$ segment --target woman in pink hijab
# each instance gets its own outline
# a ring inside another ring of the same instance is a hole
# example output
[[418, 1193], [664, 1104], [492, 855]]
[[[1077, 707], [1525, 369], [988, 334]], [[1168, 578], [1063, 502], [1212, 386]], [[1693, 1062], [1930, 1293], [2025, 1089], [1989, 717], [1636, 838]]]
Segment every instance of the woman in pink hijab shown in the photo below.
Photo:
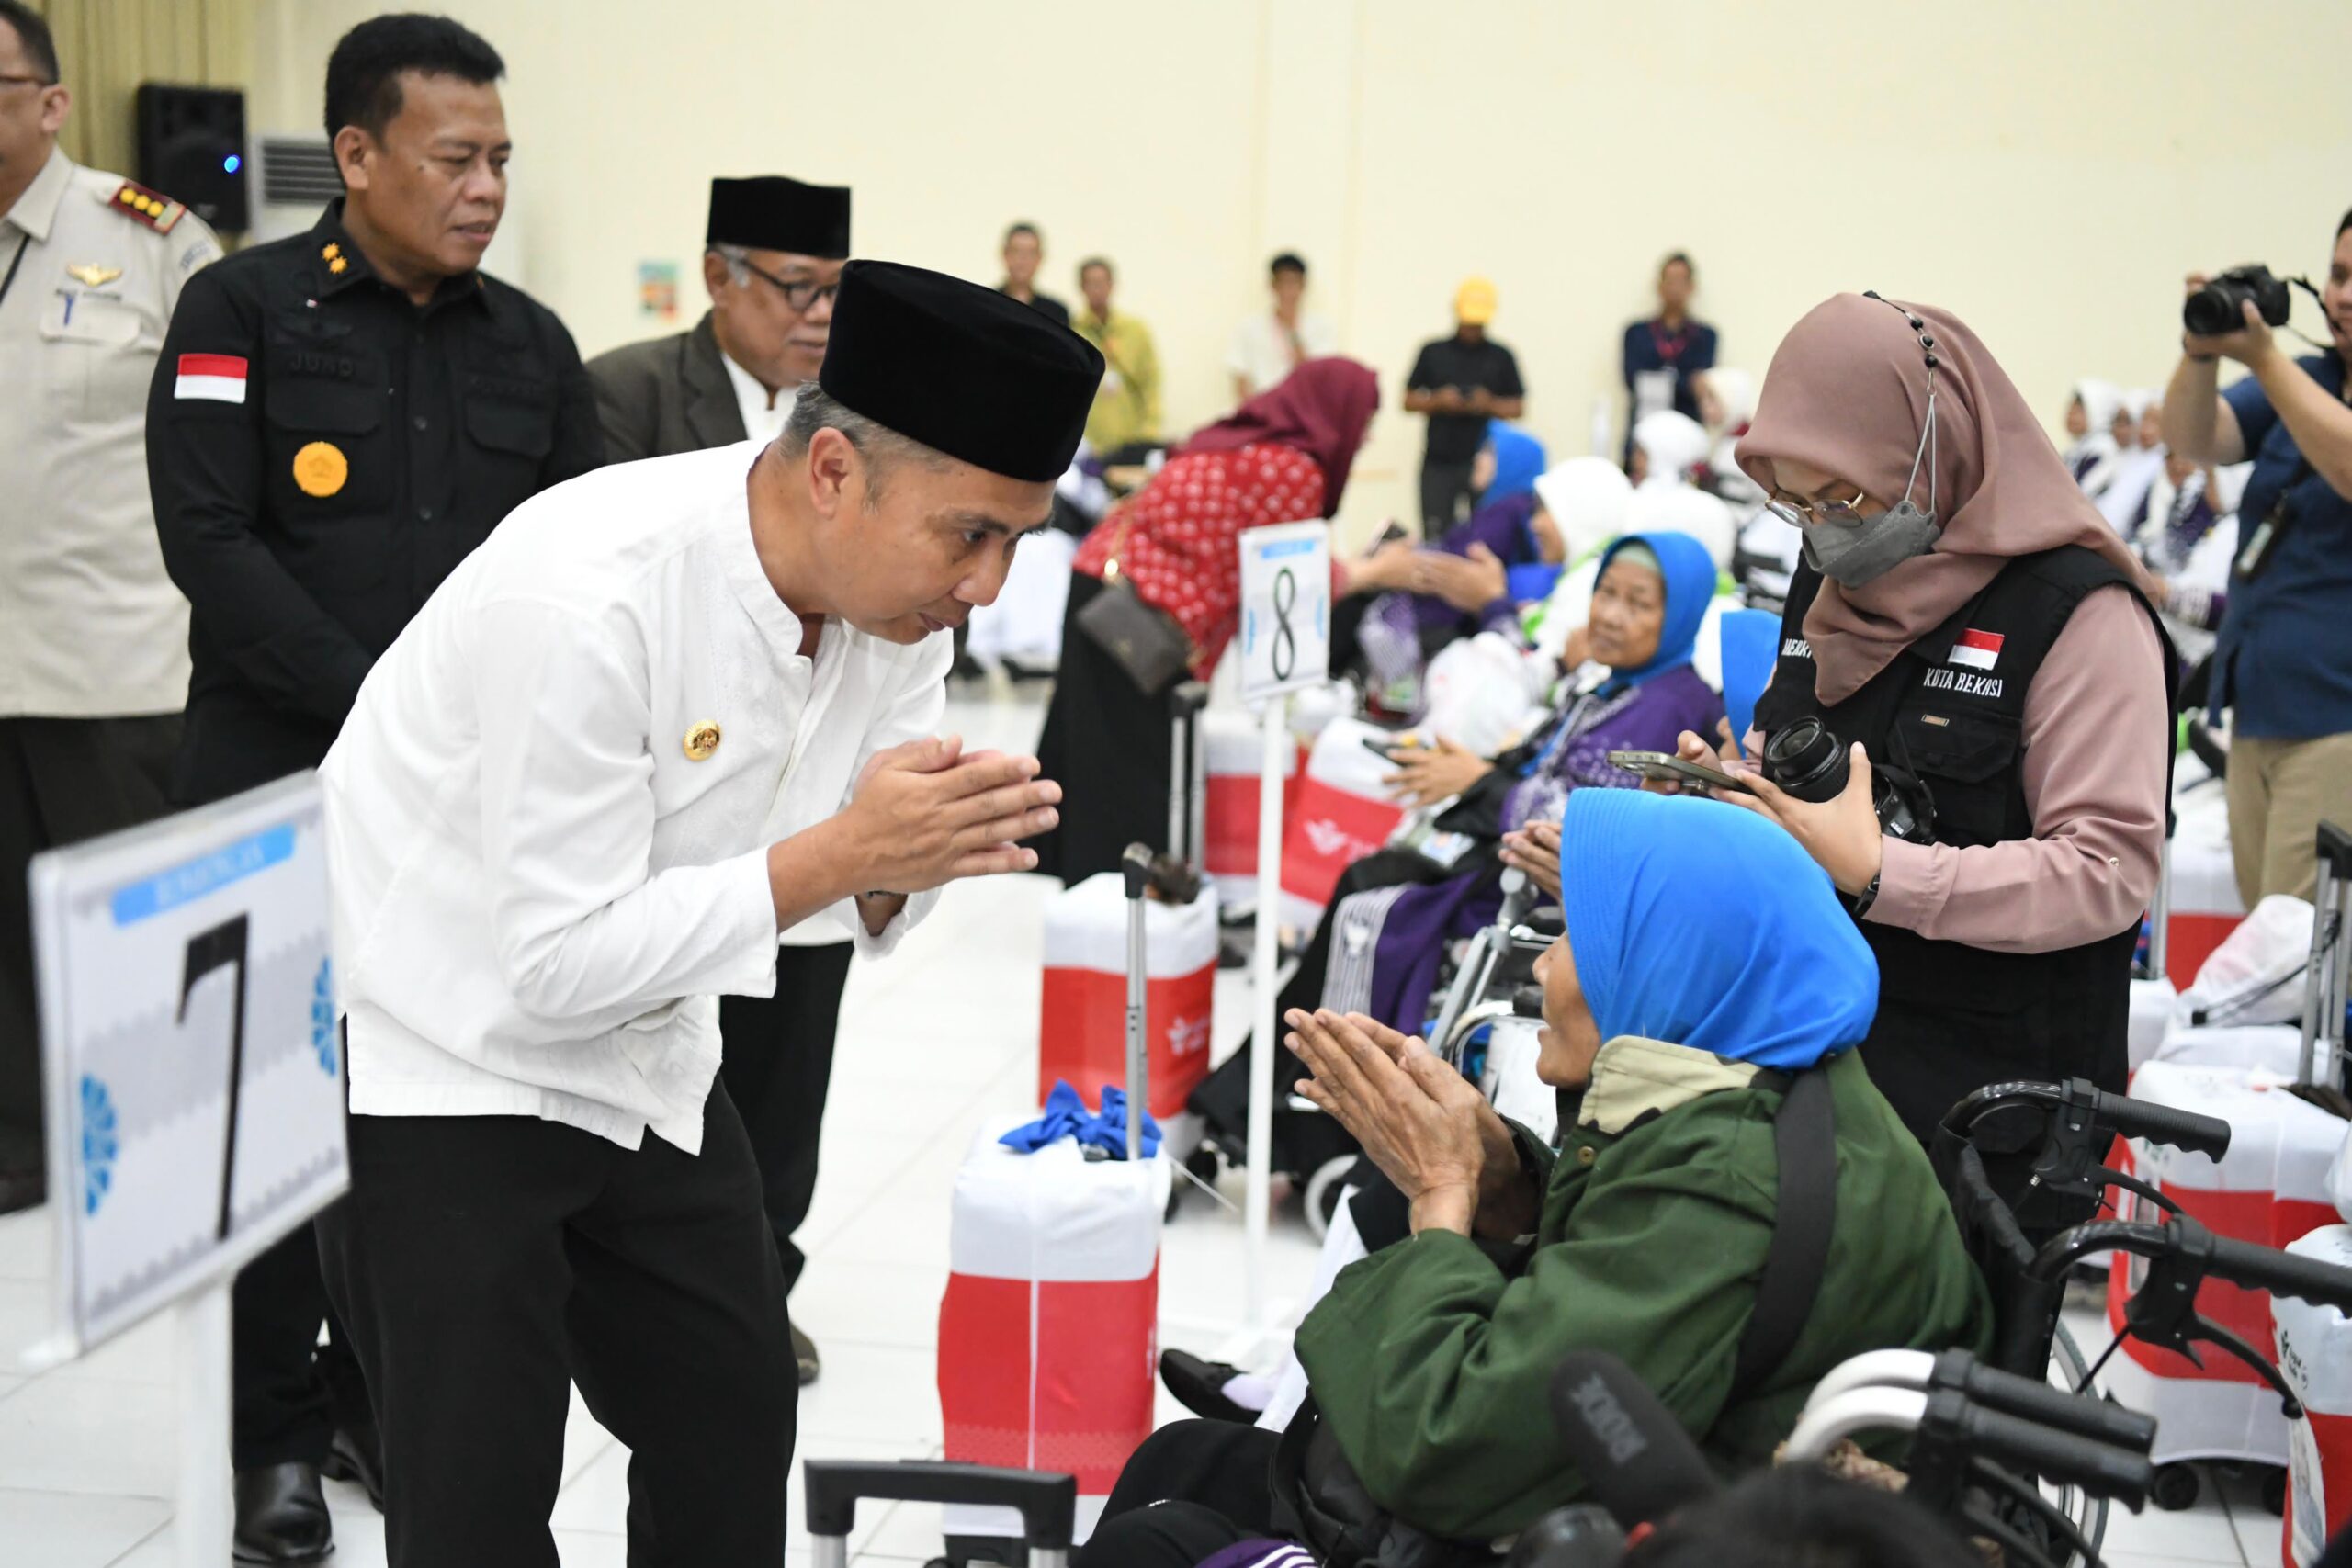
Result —
[[[2077, 487], [2028, 406], [1980, 339], [1949, 311], [1849, 293], [1824, 302], [1792, 328], [1774, 356], [1737, 461], [1804, 536], [1805, 557], [1788, 596], [1779, 660], [1738, 771], [1755, 794], [1725, 796], [1783, 823], [1830, 874], [1882, 964], [1881, 1005], [1864, 1049], [1873, 1079], [1923, 1139], [1957, 1099], [1994, 1080], [2087, 1077], [2111, 1091], [2125, 1088], [2128, 986], [2140, 919], [2158, 879], [2172, 744], [2171, 660], [2127, 548]], [[1876, 801], [1895, 797], [1915, 824], [1901, 837]], [[1700, 737], [1683, 736], [1685, 756], [1713, 761]], [[1828, 793], [1841, 750], [1850, 773], [1843, 790]], [[1815, 723], [1834, 737], [1799, 756]], [[1826, 775], [1802, 788], [1808, 763]]]

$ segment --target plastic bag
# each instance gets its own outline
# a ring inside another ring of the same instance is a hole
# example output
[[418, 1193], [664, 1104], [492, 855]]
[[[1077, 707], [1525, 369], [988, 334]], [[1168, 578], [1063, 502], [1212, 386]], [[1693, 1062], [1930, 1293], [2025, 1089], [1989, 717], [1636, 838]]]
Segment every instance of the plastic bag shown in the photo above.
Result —
[[2181, 1021], [2191, 1025], [2301, 1023], [2304, 988], [2295, 982], [2309, 962], [2313, 926], [2313, 907], [2309, 901], [2289, 895], [2272, 895], [2264, 898], [2206, 959], [2178, 1003]]
[[1424, 682], [1425, 716], [1416, 731], [1430, 733], [1483, 757], [1494, 756], [1527, 729], [1531, 713], [1542, 697], [1521, 650], [1510, 640], [1491, 632], [1449, 645], [1430, 661]]

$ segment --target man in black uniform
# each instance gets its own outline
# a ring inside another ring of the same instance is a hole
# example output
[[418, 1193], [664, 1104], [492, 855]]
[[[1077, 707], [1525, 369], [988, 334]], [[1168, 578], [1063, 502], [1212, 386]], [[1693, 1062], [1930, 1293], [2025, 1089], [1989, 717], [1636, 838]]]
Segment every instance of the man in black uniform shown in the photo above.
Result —
[[[597, 465], [602, 450], [592, 394], [571, 338], [544, 306], [476, 270], [502, 215], [509, 141], [496, 86], [503, 62], [484, 40], [445, 19], [403, 14], [366, 21], [341, 39], [327, 66], [326, 120], [346, 190], [309, 234], [250, 249], [191, 278], [177, 305], [149, 398], [147, 450], [151, 491], [166, 568], [193, 607], [189, 703], [172, 785], [179, 805], [208, 803], [322, 762], [372, 664], [459, 561], [522, 500]], [[313, 1562], [333, 1548], [320, 1471], [380, 1489], [366, 1404], [346, 1353], [313, 1361], [325, 1302], [311, 1230], [304, 1227], [247, 1267], [234, 1289], [236, 1559], [259, 1563]]]
[[[830, 340], [833, 304], [850, 250], [851, 191], [778, 176], [712, 180], [704, 267], [713, 309], [689, 332], [614, 349], [589, 362], [609, 461], [636, 460], [753, 441], [763, 446], [781, 434], [801, 385], [816, 380]], [[742, 1118], [760, 1168], [765, 1204], [790, 1293], [808, 1260], [791, 1238], [808, 1213], [817, 1180], [820, 1126], [853, 945], [831, 923], [816, 919], [782, 932], [774, 995], [721, 997], [722, 1077]], [[813, 1383], [821, 1367], [816, 1346], [796, 1321], [791, 1333], [799, 1382]]]
[[1463, 282], [1455, 295], [1456, 333], [1427, 344], [1420, 349], [1408, 380], [1404, 409], [1430, 416], [1420, 481], [1423, 538], [1434, 541], [1460, 520], [1461, 508], [1472, 500], [1471, 473], [1490, 421], [1517, 419], [1524, 410], [1524, 389], [1513, 354], [1487, 334], [1498, 301], [1495, 285], [1481, 276]]

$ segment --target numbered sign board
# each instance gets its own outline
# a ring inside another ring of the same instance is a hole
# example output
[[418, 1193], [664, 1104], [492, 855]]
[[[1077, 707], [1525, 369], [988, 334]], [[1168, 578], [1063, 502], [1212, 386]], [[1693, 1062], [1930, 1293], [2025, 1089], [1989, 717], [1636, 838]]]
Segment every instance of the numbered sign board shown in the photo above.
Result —
[[59, 1326], [85, 1350], [192, 1291], [229, 1275], [347, 1187], [341, 1050], [334, 1002], [322, 795], [307, 773], [213, 806], [34, 859], [31, 875], [50, 1131], [51, 1207], [57, 1224]]
[[1240, 691], [1244, 701], [1254, 704], [1277, 694], [1324, 684], [1328, 678], [1331, 600], [1329, 526], [1321, 521], [1308, 521], [1247, 530], [1240, 535]]

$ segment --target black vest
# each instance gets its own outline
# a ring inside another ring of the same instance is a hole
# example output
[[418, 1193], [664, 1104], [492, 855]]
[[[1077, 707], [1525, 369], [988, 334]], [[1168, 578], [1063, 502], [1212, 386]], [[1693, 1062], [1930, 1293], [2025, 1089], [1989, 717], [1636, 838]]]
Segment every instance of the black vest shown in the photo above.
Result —
[[[2118, 568], [2089, 548], [2067, 547], [2011, 561], [1977, 598], [1911, 646], [1846, 701], [1824, 708], [1815, 694], [1815, 664], [1801, 627], [1822, 579], [1808, 564], [1797, 570], [1785, 604], [1781, 652], [1772, 681], [1756, 707], [1755, 727], [1768, 735], [1801, 716], [1816, 713], [1843, 743], [1862, 742], [1874, 765], [1889, 763], [1915, 772], [1934, 800], [1934, 840], [1964, 849], [2033, 836], [2023, 787], [2023, 716], [2031, 679], [2083, 596], [2110, 582], [2134, 586]], [[2129, 984], [2139, 924], [2075, 947], [2038, 953], [1995, 953], [1865, 919], [1859, 927], [1879, 959], [1882, 989], [1876, 1019], [1862, 1048], [1873, 1079], [1914, 1134], [1927, 1140], [1944, 1113], [1965, 1094], [1994, 1081], [2086, 1077], [2111, 1092], [2126, 1089]], [[2165, 662], [2169, 697], [2176, 670], [2167, 643]]]

